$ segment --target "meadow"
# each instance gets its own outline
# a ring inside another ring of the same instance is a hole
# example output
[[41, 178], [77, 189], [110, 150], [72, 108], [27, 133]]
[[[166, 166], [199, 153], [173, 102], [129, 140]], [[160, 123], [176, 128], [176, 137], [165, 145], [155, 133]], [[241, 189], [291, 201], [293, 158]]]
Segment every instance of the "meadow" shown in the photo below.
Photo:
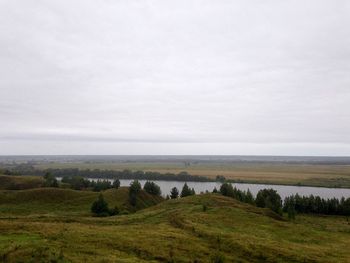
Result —
[[258, 208], [218, 194], [205, 194], [165, 201], [161, 198], [151, 196], [144, 192], [139, 196], [137, 208], [133, 209], [127, 202], [128, 188], [122, 187], [118, 189], [110, 189], [102, 192], [110, 206], [117, 205], [124, 211], [119, 215], [105, 218], [93, 217], [90, 212], [91, 203], [97, 198], [98, 193], [89, 191], [77, 191], [69, 189], [40, 188], [24, 190], [0, 190], [0, 261], [5, 262], [350, 262], [350, 225], [347, 219], [341, 216], [326, 216], [298, 215], [295, 220], [289, 221], [268, 209]]

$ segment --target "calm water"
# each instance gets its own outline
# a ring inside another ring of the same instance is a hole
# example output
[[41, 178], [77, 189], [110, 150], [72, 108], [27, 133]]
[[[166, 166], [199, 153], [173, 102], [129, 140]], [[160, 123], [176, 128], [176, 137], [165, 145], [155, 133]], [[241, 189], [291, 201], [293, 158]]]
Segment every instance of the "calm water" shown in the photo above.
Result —
[[[339, 199], [344, 196], [346, 198], [350, 198], [350, 189], [333, 188], [313, 187], [289, 186], [278, 185], [256, 184], [246, 184], [241, 183], [237, 184], [233, 184], [236, 188], [241, 190], [245, 190], [249, 189], [255, 196], [259, 190], [266, 188], [272, 188], [276, 190], [280, 195], [283, 199], [287, 196], [298, 193], [300, 195], [317, 195], [323, 198], [332, 198], [334, 197]], [[187, 182], [188, 186], [195, 189], [196, 193], [204, 192], [207, 190], [211, 192], [215, 187], [219, 190], [221, 183], [217, 182]], [[155, 183], [159, 185], [164, 196], [170, 193], [171, 188], [177, 187], [180, 192], [185, 182], [175, 181], [168, 181], [154, 180]], [[129, 186], [133, 180], [126, 180], [122, 179], [124, 180], [120, 180], [122, 186]], [[139, 181], [143, 187], [146, 180], [139, 180]], [[96, 179], [90, 179], [93, 180], [98, 180]]]

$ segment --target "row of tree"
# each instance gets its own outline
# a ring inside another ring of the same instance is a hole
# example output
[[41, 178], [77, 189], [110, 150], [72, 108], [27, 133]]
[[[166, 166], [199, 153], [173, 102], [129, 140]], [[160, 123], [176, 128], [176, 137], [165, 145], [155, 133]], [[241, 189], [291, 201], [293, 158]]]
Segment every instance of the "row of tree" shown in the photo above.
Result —
[[[102, 194], [100, 194], [97, 200], [92, 204], [91, 208], [91, 212], [96, 216], [106, 216], [115, 215], [119, 214], [119, 210], [117, 206], [113, 209], [110, 209]], [[129, 201], [130, 205], [135, 207], [137, 206], [138, 198], [142, 188], [140, 183], [138, 180], [134, 180], [129, 187]], [[194, 188], [189, 188], [186, 182], [181, 190], [181, 194], [179, 195], [179, 190], [175, 187], [171, 189], [170, 197], [167, 195], [167, 199], [172, 198], [170, 199], [175, 199], [180, 196], [184, 197], [196, 194]], [[143, 189], [144, 191], [152, 195], [161, 196], [161, 190], [159, 186], [155, 183], [150, 181], [148, 181], [144, 184]]]
[[181, 191], [181, 193], [179, 193], [179, 190], [175, 187], [172, 188], [170, 193], [170, 197], [168, 194], [166, 198], [167, 199], [177, 199], [180, 195], [180, 197], [184, 197], [194, 195], [196, 194], [194, 188], [192, 188], [188, 187], [187, 183], [185, 183]]
[[97, 192], [102, 191], [113, 188], [119, 188], [120, 186], [120, 181], [116, 178], [112, 183], [111, 181], [106, 179], [100, 180], [94, 181], [96, 180], [89, 180], [84, 178], [80, 176], [63, 176], [61, 182], [70, 186], [70, 188], [77, 190], [87, 189], [91, 188], [90, 189]]
[[[251, 204], [260, 207], [265, 208], [269, 208], [273, 211], [281, 215], [282, 213], [282, 203], [281, 198], [276, 190], [270, 189], [264, 189], [260, 190], [255, 199], [249, 189], [245, 191], [240, 190], [235, 187], [233, 187], [231, 183], [223, 183], [220, 188], [220, 192], [222, 195], [231, 197], [239, 201]], [[218, 192], [215, 188], [213, 192]]]
[[[296, 213], [309, 213], [331, 215], [341, 215], [350, 216], [350, 198], [345, 199], [344, 197], [340, 199], [335, 198], [329, 199], [325, 199], [318, 196], [301, 196], [297, 194], [284, 198], [284, 203], [275, 189], [263, 189], [258, 192], [255, 199], [249, 190], [245, 191], [240, 190], [228, 183], [223, 183], [220, 188], [220, 193], [225, 196], [228, 196], [243, 202], [255, 205], [258, 207], [268, 208], [280, 215], [284, 212], [288, 213], [288, 217], [292, 219], [295, 218]], [[213, 192], [218, 192], [215, 188]]]
[[[113, 170], [91, 169], [66, 168], [56, 169], [51, 168], [43, 170], [36, 169], [32, 166], [17, 166], [10, 171], [8, 169], [8, 173], [18, 174], [35, 175], [39, 175], [43, 176], [44, 174], [49, 173], [56, 177], [72, 176], [80, 176], [84, 178], [93, 178], [116, 179], [125, 179], [148, 180], [157, 180], [180, 181], [193, 181], [202, 182], [215, 181], [203, 176], [194, 176], [184, 171], [177, 174], [171, 173], [163, 173], [148, 171], [147, 172], [141, 171], [132, 171], [127, 169], [120, 171]], [[218, 180], [223, 178], [219, 176]]]
[[318, 196], [312, 196], [314, 195], [306, 196], [301, 196], [297, 194], [285, 198], [283, 205], [283, 211], [290, 213], [309, 213], [331, 215], [343, 215], [350, 216], [350, 198], [345, 199], [343, 196], [340, 200], [336, 198], [328, 199], [324, 199]]

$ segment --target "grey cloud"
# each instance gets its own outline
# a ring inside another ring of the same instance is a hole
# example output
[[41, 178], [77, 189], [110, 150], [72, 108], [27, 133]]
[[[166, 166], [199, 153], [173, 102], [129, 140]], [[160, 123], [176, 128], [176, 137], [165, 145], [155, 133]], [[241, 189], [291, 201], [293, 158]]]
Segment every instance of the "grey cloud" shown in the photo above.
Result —
[[[62, 153], [78, 152], [80, 144], [85, 150], [89, 142], [96, 153], [134, 154], [141, 153], [176, 153], [221, 154], [240, 154], [248, 149], [250, 154], [322, 154], [339, 155], [350, 154], [350, 30], [350, 5], [348, 1], [227, 1], [192, 0], [188, 1], [74, 1], [17, 1], [1, 0], [0, 5], [0, 119], [2, 125], [0, 132], [0, 154], [19, 153], [54, 153], [53, 148]], [[141, 150], [134, 145], [143, 146]]]

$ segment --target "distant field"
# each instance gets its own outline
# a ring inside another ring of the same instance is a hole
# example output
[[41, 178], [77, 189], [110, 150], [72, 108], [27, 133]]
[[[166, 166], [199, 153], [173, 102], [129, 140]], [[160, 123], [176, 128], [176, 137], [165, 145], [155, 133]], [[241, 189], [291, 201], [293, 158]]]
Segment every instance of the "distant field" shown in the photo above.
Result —
[[[8, 197], [0, 196], [3, 203], [0, 212], [0, 262], [7, 262], [161, 262], [308, 262], [350, 262], [350, 225], [343, 216], [312, 216], [298, 215], [295, 222], [283, 220], [269, 210], [257, 208], [220, 195], [212, 194], [200, 195], [166, 201], [133, 214], [102, 218], [90, 217], [87, 206], [96, 197], [95, 193], [88, 192], [66, 191], [53, 194], [49, 193], [58, 189], [43, 189], [41, 194], [30, 192], [34, 190], [17, 191], [16, 196], [10, 193]], [[29, 208], [25, 214], [17, 207], [25, 207], [26, 201]], [[108, 196], [109, 202], [119, 198]], [[27, 197], [36, 198], [35, 203]], [[54, 202], [61, 203], [55, 206]], [[205, 204], [207, 209], [203, 210]]]
[[148, 171], [156, 171], [162, 173], [178, 173], [182, 171], [186, 171], [193, 175], [205, 176], [210, 178], [214, 178], [218, 175], [222, 175], [229, 179], [245, 182], [297, 185], [298, 184], [312, 186], [337, 187], [343, 187], [350, 188], [350, 165], [332, 165], [328, 164], [322, 165], [317, 164], [313, 165], [307, 164], [280, 164], [258, 163], [200, 163], [168, 162], [135, 162], [103, 163], [99, 162], [97, 163], [51, 163], [36, 165], [35, 167], [40, 169], [53, 168], [69, 168], [92, 169], [99, 169], [122, 170], [126, 169]]

